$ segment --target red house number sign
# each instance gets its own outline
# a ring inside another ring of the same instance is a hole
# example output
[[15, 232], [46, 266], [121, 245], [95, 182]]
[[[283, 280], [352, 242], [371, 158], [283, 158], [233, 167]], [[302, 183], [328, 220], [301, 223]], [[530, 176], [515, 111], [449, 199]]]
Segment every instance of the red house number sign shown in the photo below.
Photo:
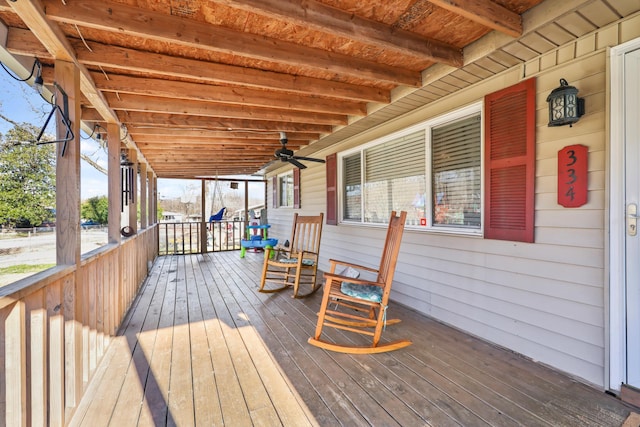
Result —
[[587, 194], [588, 184], [587, 180], [588, 166], [588, 147], [581, 145], [571, 145], [564, 148], [558, 152], [558, 204], [567, 207], [578, 207], [584, 205], [587, 201]]

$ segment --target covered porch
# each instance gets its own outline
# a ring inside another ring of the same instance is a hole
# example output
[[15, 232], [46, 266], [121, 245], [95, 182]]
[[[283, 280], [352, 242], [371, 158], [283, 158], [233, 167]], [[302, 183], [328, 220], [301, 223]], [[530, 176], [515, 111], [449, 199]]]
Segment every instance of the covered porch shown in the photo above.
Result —
[[[256, 292], [263, 259], [261, 253], [250, 253], [242, 260], [235, 251], [208, 254], [159, 256], [89, 383], [71, 421], [72, 426], [257, 425], [431, 425], [622, 426], [631, 409], [616, 398], [509, 351], [503, 350], [394, 303], [391, 309], [404, 322], [386, 329], [382, 339], [410, 338], [415, 344], [400, 351], [375, 355], [348, 355], [328, 352], [306, 344], [313, 331], [321, 294], [302, 300], [293, 300], [288, 292], [267, 295]], [[355, 337], [333, 330], [336, 339], [351, 340]]]

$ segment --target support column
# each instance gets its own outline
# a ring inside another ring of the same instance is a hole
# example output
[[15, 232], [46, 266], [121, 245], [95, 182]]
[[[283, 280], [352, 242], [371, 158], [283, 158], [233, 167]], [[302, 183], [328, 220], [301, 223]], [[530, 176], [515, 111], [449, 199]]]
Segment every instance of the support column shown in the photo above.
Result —
[[[58, 265], [80, 265], [81, 248], [80, 243], [80, 124], [80, 104], [79, 72], [72, 63], [56, 61], [55, 72], [55, 95], [56, 103], [63, 112], [67, 112], [74, 138], [70, 141], [57, 143], [56, 180], [56, 260]], [[61, 120], [61, 114], [56, 114], [56, 139], [61, 140], [67, 138], [67, 127]]]
[[141, 229], [146, 229], [148, 226], [148, 209], [147, 198], [148, 194], [147, 179], [147, 167], [146, 163], [140, 163], [140, 172], [139, 176], [140, 180], [140, 205], [140, 225]]
[[154, 224], [158, 222], [158, 185], [157, 176], [154, 175], [154, 184], [153, 189], [154, 187], [153, 200], [153, 222]]
[[134, 149], [129, 149], [129, 160], [133, 163], [131, 167], [133, 168], [133, 181], [131, 184], [131, 190], [133, 195], [133, 199], [129, 205], [129, 221], [128, 225], [132, 228], [134, 234], [136, 234], [138, 230], [137, 219], [137, 208], [139, 199], [138, 186], [138, 164], [137, 153]]
[[206, 182], [203, 178], [201, 181], [201, 205], [200, 209], [201, 213], [200, 241], [200, 252], [203, 254], [207, 252], [207, 236], [206, 199]]
[[154, 176], [152, 171], [147, 171], [147, 175], [148, 187], [147, 191], [148, 195], [147, 199], [148, 209], [148, 225], [150, 226], [154, 225], [156, 221], [155, 210], [154, 205], [155, 207], [155, 187]]
[[[66, 115], [74, 136], [73, 140], [57, 144], [56, 181], [56, 255], [57, 265], [76, 265], [76, 275], [64, 281], [62, 290], [63, 296], [62, 311], [64, 319], [65, 363], [65, 413], [69, 413], [78, 405], [82, 392], [82, 326], [77, 320], [81, 315], [80, 311], [81, 301], [79, 277], [81, 248], [80, 243], [80, 119], [81, 115], [80, 102], [81, 97], [79, 69], [72, 63], [56, 59], [54, 77], [56, 103]], [[56, 139], [65, 139], [68, 134], [67, 126], [62, 121], [62, 114], [56, 114]]]
[[245, 184], [244, 205], [244, 213], [245, 211], [244, 220], [246, 225], [249, 225], [249, 214], [248, 210], [249, 204], [249, 182], [245, 180]]
[[121, 237], [120, 230], [121, 228], [121, 212], [122, 196], [121, 177], [120, 154], [120, 127], [114, 123], [109, 123], [107, 126], [108, 167], [108, 237], [110, 243], [121, 243]]

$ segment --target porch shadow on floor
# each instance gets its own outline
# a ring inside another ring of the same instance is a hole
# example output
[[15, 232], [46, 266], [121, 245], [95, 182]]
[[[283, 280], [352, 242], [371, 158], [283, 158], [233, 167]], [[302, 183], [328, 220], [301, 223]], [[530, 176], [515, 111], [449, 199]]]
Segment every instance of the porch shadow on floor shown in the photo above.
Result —
[[[261, 253], [250, 253], [242, 260], [236, 251], [203, 255], [159, 257], [126, 318], [118, 337], [113, 340], [70, 425], [157, 426], [334, 425], [529, 426], [621, 426], [630, 412], [630, 407], [609, 395], [552, 370], [446, 326], [405, 307], [394, 305], [389, 309], [404, 322], [386, 329], [382, 340], [410, 338], [415, 344], [399, 351], [375, 355], [350, 355], [333, 353], [308, 345], [306, 339], [313, 334], [321, 293], [304, 300], [293, 300], [290, 292], [263, 295], [257, 292], [262, 261]], [[365, 343], [365, 339], [337, 331], [328, 331], [337, 339]]]

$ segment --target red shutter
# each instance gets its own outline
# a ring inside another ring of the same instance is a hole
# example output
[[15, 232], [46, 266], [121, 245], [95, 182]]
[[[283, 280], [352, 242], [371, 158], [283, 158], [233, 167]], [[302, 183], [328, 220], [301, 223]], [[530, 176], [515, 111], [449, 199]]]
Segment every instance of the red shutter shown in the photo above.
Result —
[[485, 97], [485, 215], [484, 228], [485, 238], [527, 242], [534, 242], [534, 193], [535, 171], [535, 79], [533, 78]]
[[300, 208], [301, 206], [300, 191], [300, 169], [298, 168], [294, 168], [293, 171], [293, 207], [296, 208]]
[[334, 153], [326, 157], [326, 197], [327, 195], [326, 209], [327, 213], [326, 218], [326, 225], [337, 225], [338, 221], [337, 208], [337, 154]]
[[276, 175], [272, 179], [272, 204], [273, 208], [278, 208], [278, 201], [277, 197], [278, 191], [277, 192], [278, 180]]

